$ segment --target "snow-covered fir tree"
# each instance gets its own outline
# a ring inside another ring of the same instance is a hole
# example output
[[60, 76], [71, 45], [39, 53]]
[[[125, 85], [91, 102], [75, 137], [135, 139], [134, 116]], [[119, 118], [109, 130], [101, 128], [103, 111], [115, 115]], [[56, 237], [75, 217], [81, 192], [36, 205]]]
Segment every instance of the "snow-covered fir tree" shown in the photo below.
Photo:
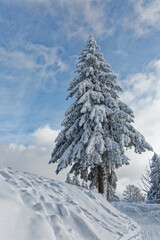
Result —
[[125, 149], [134, 147], [136, 153], [141, 153], [146, 150], [152, 150], [152, 147], [146, 142], [144, 137], [132, 126], [134, 116], [132, 111], [126, 104], [119, 100], [118, 93], [123, 91], [116, 81], [117, 77], [112, 73], [110, 65], [105, 60], [103, 56], [100, 52], [100, 48], [92, 36], [90, 36], [85, 48], [81, 52], [79, 56], [79, 61], [77, 65], [77, 75], [70, 83], [68, 98], [75, 96], [75, 100], [74, 102], [65, 113], [65, 118], [61, 125], [65, 127], [59, 134], [56, 140], [56, 145], [52, 153], [50, 163], [54, 163], [58, 162], [58, 166], [56, 171], [57, 175], [62, 169], [72, 165], [70, 172], [77, 176], [79, 176], [86, 181], [90, 179], [90, 187], [97, 187], [98, 192], [106, 194], [108, 199], [109, 193], [109, 187], [111, 183], [116, 186], [116, 177], [115, 170], [125, 164], [129, 164], [129, 158], [124, 154]]
[[159, 156], [155, 153], [152, 158], [151, 161], [150, 169], [151, 167], [150, 180], [151, 186], [148, 192], [147, 197], [149, 203], [151, 203], [160, 204], [160, 156]]

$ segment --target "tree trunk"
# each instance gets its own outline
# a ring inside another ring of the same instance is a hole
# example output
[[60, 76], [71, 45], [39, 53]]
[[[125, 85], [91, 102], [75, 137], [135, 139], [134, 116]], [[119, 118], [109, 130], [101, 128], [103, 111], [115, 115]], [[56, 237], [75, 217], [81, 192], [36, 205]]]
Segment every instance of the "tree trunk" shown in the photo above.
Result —
[[106, 198], [109, 202], [109, 183], [107, 178], [106, 182], [107, 180], [106, 189]]
[[102, 166], [98, 165], [98, 192], [100, 193], [104, 193], [104, 170]]

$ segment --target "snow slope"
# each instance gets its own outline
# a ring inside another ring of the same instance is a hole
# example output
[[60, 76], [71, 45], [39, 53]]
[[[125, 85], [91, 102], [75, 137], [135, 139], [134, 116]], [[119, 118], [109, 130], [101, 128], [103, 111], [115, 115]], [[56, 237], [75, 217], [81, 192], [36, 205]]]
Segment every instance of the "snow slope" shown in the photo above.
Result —
[[64, 183], [26, 173], [16, 171], [9, 168], [0, 169], [0, 240], [53, 240], [102, 240], [106, 239], [113, 240], [123, 240], [140, 239], [139, 228], [137, 224], [123, 213], [121, 213], [105, 200], [100, 194]]
[[113, 204], [117, 209], [123, 212], [133, 219], [140, 225], [141, 229], [141, 234], [142, 240], [160, 240], [160, 204], [156, 204], [130, 203], [129, 203], [118, 202]]

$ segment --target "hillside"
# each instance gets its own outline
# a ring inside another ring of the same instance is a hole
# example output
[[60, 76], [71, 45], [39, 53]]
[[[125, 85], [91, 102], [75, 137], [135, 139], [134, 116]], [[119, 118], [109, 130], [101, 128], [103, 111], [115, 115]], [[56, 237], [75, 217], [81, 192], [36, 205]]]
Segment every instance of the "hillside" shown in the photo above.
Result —
[[9, 168], [0, 169], [0, 240], [9, 240], [13, 239], [20, 240], [73, 240], [102, 240], [106, 239], [113, 240], [118, 240], [140, 239], [138, 225], [132, 220], [124, 214], [119, 212], [100, 195], [97, 193], [83, 189], [64, 183], [26, 173], [19, 172]]
[[141, 236], [142, 240], [159, 240], [160, 238], [160, 204], [155, 204], [135, 203], [128, 203], [118, 202], [113, 205], [119, 210], [135, 220], [137, 222], [141, 229]]

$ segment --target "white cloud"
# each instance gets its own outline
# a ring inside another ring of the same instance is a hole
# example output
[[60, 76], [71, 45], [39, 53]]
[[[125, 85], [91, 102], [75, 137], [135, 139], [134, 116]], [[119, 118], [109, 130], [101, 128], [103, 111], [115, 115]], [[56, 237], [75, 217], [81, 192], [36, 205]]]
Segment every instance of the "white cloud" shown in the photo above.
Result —
[[123, 51], [120, 49], [116, 50], [113, 52], [113, 53], [117, 55], [126, 56], [127, 56], [127, 53]]
[[59, 132], [59, 130], [55, 130], [51, 129], [49, 125], [46, 125], [46, 126], [39, 128], [32, 134], [30, 135], [32, 143], [33, 143], [33, 145], [41, 147], [52, 148], [53, 146], [53, 144]]
[[[64, 181], [66, 175], [65, 171], [64, 171], [57, 176], [55, 173], [56, 168], [56, 164], [52, 165], [54, 164], [49, 165], [48, 163], [50, 159], [51, 153], [54, 147], [55, 143], [54, 144], [55, 138], [56, 138], [59, 131], [51, 129], [48, 125], [38, 129], [32, 134], [29, 136], [30, 142], [31, 143], [27, 146], [22, 145], [24, 144], [8, 143], [0, 142], [0, 166], [3, 167], [11, 167], [21, 171], [25, 171], [29, 172], [43, 176], [52, 178]], [[28, 135], [23, 137], [28, 138]]]
[[47, 14], [51, 14], [52, 17], [56, 19], [57, 16], [61, 16], [58, 21], [58, 26], [57, 31], [60, 30], [60, 34], [64, 33], [67, 38], [78, 37], [84, 39], [88, 38], [88, 34], [93, 34], [100, 37], [104, 35], [108, 35], [112, 34], [112, 28], [109, 23], [109, 19], [107, 19], [107, 11], [106, 4], [108, 4], [108, 1], [98, 0], [76, 0], [72, 1], [66, 0], [24, 0], [23, 1], [19, 0], [0, 0], [6, 4], [10, 4], [12, 1], [12, 4], [17, 4], [25, 6], [30, 8], [33, 5], [37, 7], [36, 9], [38, 12], [39, 7], [43, 7], [43, 13], [45, 10]]
[[37, 72], [41, 78], [47, 79], [47, 77], [52, 76], [57, 72], [61, 72], [66, 71], [68, 67], [66, 63], [62, 60], [58, 53], [58, 51], [62, 48], [60, 47], [47, 47], [43, 45], [23, 42], [24, 43], [18, 42], [22, 45], [15, 46], [17, 45], [15, 44], [14, 48], [18, 48], [20, 50], [13, 49], [9, 50], [11, 49], [6, 50], [5, 48], [1, 47], [0, 48], [0, 65], [6, 67], [16, 70], [27, 70], [27, 72], [33, 72], [31, 73]]
[[108, 24], [107, 20], [106, 2], [105, 2], [101, 0], [94, 0], [96, 1], [90, 0], [81, 0], [72, 1], [60, 0], [61, 4], [67, 8], [68, 13], [67, 17], [67, 21], [63, 22], [61, 22], [62, 27], [64, 28], [67, 33], [68, 37], [78, 37], [84, 39], [88, 38], [88, 34], [92, 33], [96, 36], [101, 37], [105, 35], [109, 35], [112, 34], [112, 29], [110, 25]]
[[153, 155], [153, 153], [151, 152], [147, 152], [140, 154], [135, 154], [131, 149], [127, 154], [131, 160], [129, 165], [124, 166], [120, 168], [116, 171], [118, 178], [118, 183], [117, 192], [121, 197], [121, 195], [124, 190], [126, 186], [126, 185], [131, 184], [135, 185], [138, 187], [139, 187], [140, 179], [143, 173], [144, 175], [146, 166], [149, 164], [149, 159], [151, 159]]
[[36, 63], [35, 62], [32, 58], [32, 57], [25, 53], [20, 51], [11, 51], [13, 52], [8, 51], [5, 49], [1, 47], [0, 48], [0, 65], [3, 66], [7, 66], [12, 67], [18, 69], [23, 69], [32, 70], [36, 67]]
[[[62, 59], [63, 51], [62, 47], [55, 46], [53, 47], [47, 47], [41, 44], [35, 44], [17, 39], [16, 43], [9, 44], [8, 49], [4, 47], [0, 47], [0, 86], [1, 84], [0, 93], [0, 130], [1, 138], [2, 140], [4, 135], [6, 140], [10, 138], [16, 137], [15, 131], [17, 132], [17, 136], [20, 137], [23, 131], [22, 128], [26, 128], [26, 123], [30, 117], [33, 111], [38, 112], [39, 116], [41, 115], [43, 119], [41, 119], [42, 123], [47, 110], [39, 96], [39, 90], [43, 90], [44, 101], [46, 101], [46, 96], [48, 92], [51, 97], [51, 95], [55, 89], [57, 81], [57, 73], [63, 72], [67, 70], [68, 66]], [[37, 116], [36, 121], [34, 117], [35, 122], [39, 120]], [[39, 112], [40, 107], [41, 111]], [[32, 123], [31, 121], [30, 127]]]
[[[149, 143], [151, 144], [154, 150], [158, 154], [160, 154], [160, 102], [160, 60], [153, 60], [145, 67], [144, 71], [133, 75], [128, 76], [127, 80], [124, 82], [124, 86], [125, 90], [121, 97], [121, 100], [126, 103], [131, 107], [134, 112], [135, 118], [135, 128], [141, 132]], [[118, 175], [119, 183], [119, 189], [124, 189], [126, 184], [134, 184], [138, 185], [138, 182], [140, 182], [140, 177], [145, 170], [146, 165], [148, 164], [148, 160], [152, 158], [153, 152], [147, 152], [139, 155], [134, 153], [131, 151], [127, 153], [131, 160], [129, 165], [121, 168], [117, 171]]]
[[135, 1], [137, 0], [132, 0], [131, 2], [133, 5], [134, 13], [132, 17], [127, 17], [124, 22], [125, 26], [130, 28], [134, 30], [137, 36], [142, 36], [149, 33], [153, 30], [159, 30], [160, 28], [160, 1], [158, 0], [150, 0], [152, 1], [141, 0]]
[[50, 0], [0, 0], [0, 2], [7, 3], [5, 4], [10, 4], [12, 2], [14, 4], [44, 4], [45, 5], [50, 3], [52, 1]]
[[154, 150], [158, 153], [160, 152], [160, 142], [159, 138], [160, 134], [160, 110], [159, 112], [160, 106], [160, 94], [159, 96], [160, 88], [160, 60], [153, 60], [148, 64], [143, 72], [132, 75], [129, 76], [125, 82], [125, 86], [126, 90], [122, 95], [122, 100], [128, 104], [134, 111], [135, 117], [136, 115], [135, 121], [135, 125], [147, 138], [153, 146]]

